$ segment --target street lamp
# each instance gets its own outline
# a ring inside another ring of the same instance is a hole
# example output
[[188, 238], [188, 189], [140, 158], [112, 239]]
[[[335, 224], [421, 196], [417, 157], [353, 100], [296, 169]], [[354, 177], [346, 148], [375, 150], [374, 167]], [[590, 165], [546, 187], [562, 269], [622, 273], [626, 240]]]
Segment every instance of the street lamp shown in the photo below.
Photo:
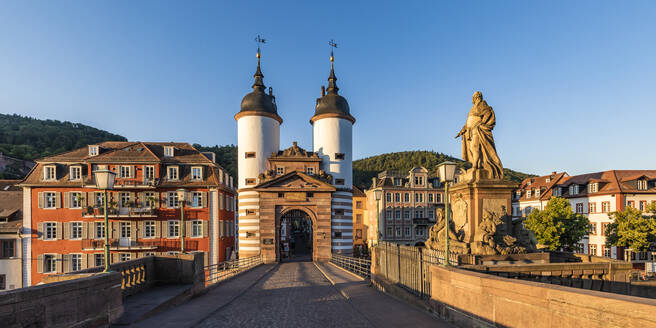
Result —
[[177, 189], [177, 191], [178, 201], [181, 202], [181, 253], [185, 253], [185, 245], [184, 240], [185, 232], [184, 211], [186, 201], [187, 197], [187, 192], [185, 189], [179, 188], [181, 189]]
[[113, 189], [116, 173], [113, 172], [106, 168], [104, 169], [94, 171], [94, 176], [96, 184], [97, 189], [100, 189], [104, 191], [103, 206], [104, 204], [104, 233], [105, 237], [104, 264], [104, 272], [109, 272], [110, 250], [108, 228], [109, 223], [108, 220], [108, 190]]
[[379, 201], [381, 200], [382, 196], [382, 190], [380, 189], [376, 189], [375, 191], [374, 189], [374, 194], [377, 206], [377, 224], [378, 226], [377, 231], [378, 229], [377, 236], [377, 244], [381, 243], [380, 242], [380, 239], [382, 239], [382, 231], [381, 233], [382, 226], [380, 220], [380, 214]]
[[453, 182], [455, 174], [456, 167], [456, 163], [447, 161], [438, 165], [437, 169], [439, 178], [445, 185], [445, 251], [445, 266], [449, 266], [449, 236], [448, 232], [449, 228], [450, 204], [449, 202], [450, 200], [448, 189], [449, 183]]

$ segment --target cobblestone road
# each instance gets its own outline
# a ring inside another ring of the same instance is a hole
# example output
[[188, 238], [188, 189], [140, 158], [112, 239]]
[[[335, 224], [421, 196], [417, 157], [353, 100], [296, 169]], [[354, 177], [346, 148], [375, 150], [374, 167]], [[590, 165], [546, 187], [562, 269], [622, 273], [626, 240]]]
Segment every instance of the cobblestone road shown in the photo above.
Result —
[[370, 323], [340, 294], [311, 262], [289, 262], [280, 265], [244, 294], [200, 323], [197, 327], [341, 327], [373, 327]]

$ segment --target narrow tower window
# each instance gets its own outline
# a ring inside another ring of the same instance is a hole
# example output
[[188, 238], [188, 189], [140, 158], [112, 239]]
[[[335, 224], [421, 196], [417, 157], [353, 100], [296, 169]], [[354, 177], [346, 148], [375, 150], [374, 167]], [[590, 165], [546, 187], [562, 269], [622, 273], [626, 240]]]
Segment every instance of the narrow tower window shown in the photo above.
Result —
[[246, 152], [245, 154], [245, 158], [255, 158], [256, 156], [255, 152]]
[[335, 153], [335, 159], [338, 160], [344, 160], [345, 156], [344, 153]]

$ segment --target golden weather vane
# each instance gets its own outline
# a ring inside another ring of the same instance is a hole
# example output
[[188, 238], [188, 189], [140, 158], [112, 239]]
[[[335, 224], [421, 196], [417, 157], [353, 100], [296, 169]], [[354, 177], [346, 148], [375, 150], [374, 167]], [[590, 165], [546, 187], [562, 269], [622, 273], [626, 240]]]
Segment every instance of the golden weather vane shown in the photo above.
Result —
[[334, 39], [332, 39], [329, 42], [330, 47], [331, 45], [331, 57], [330, 55], [331, 64], [334, 60], [334, 55], [333, 50], [338, 47], [337, 43], [334, 42]]
[[254, 39], [257, 44], [257, 56], [259, 59], [260, 55], [260, 44], [264, 44], [268, 41], [267, 40], [263, 38], [258, 34], [256, 38]]

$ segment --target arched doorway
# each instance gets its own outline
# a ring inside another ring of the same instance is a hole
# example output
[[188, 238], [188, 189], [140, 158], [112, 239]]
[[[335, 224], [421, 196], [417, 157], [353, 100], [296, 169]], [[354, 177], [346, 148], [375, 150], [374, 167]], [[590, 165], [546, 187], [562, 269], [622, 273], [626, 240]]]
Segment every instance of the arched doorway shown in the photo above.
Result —
[[283, 213], [280, 218], [280, 224], [279, 233], [280, 239], [279, 246], [280, 258], [282, 261], [289, 260], [312, 260], [314, 247], [313, 228], [312, 220], [309, 214], [302, 210], [296, 209], [292, 209]]

